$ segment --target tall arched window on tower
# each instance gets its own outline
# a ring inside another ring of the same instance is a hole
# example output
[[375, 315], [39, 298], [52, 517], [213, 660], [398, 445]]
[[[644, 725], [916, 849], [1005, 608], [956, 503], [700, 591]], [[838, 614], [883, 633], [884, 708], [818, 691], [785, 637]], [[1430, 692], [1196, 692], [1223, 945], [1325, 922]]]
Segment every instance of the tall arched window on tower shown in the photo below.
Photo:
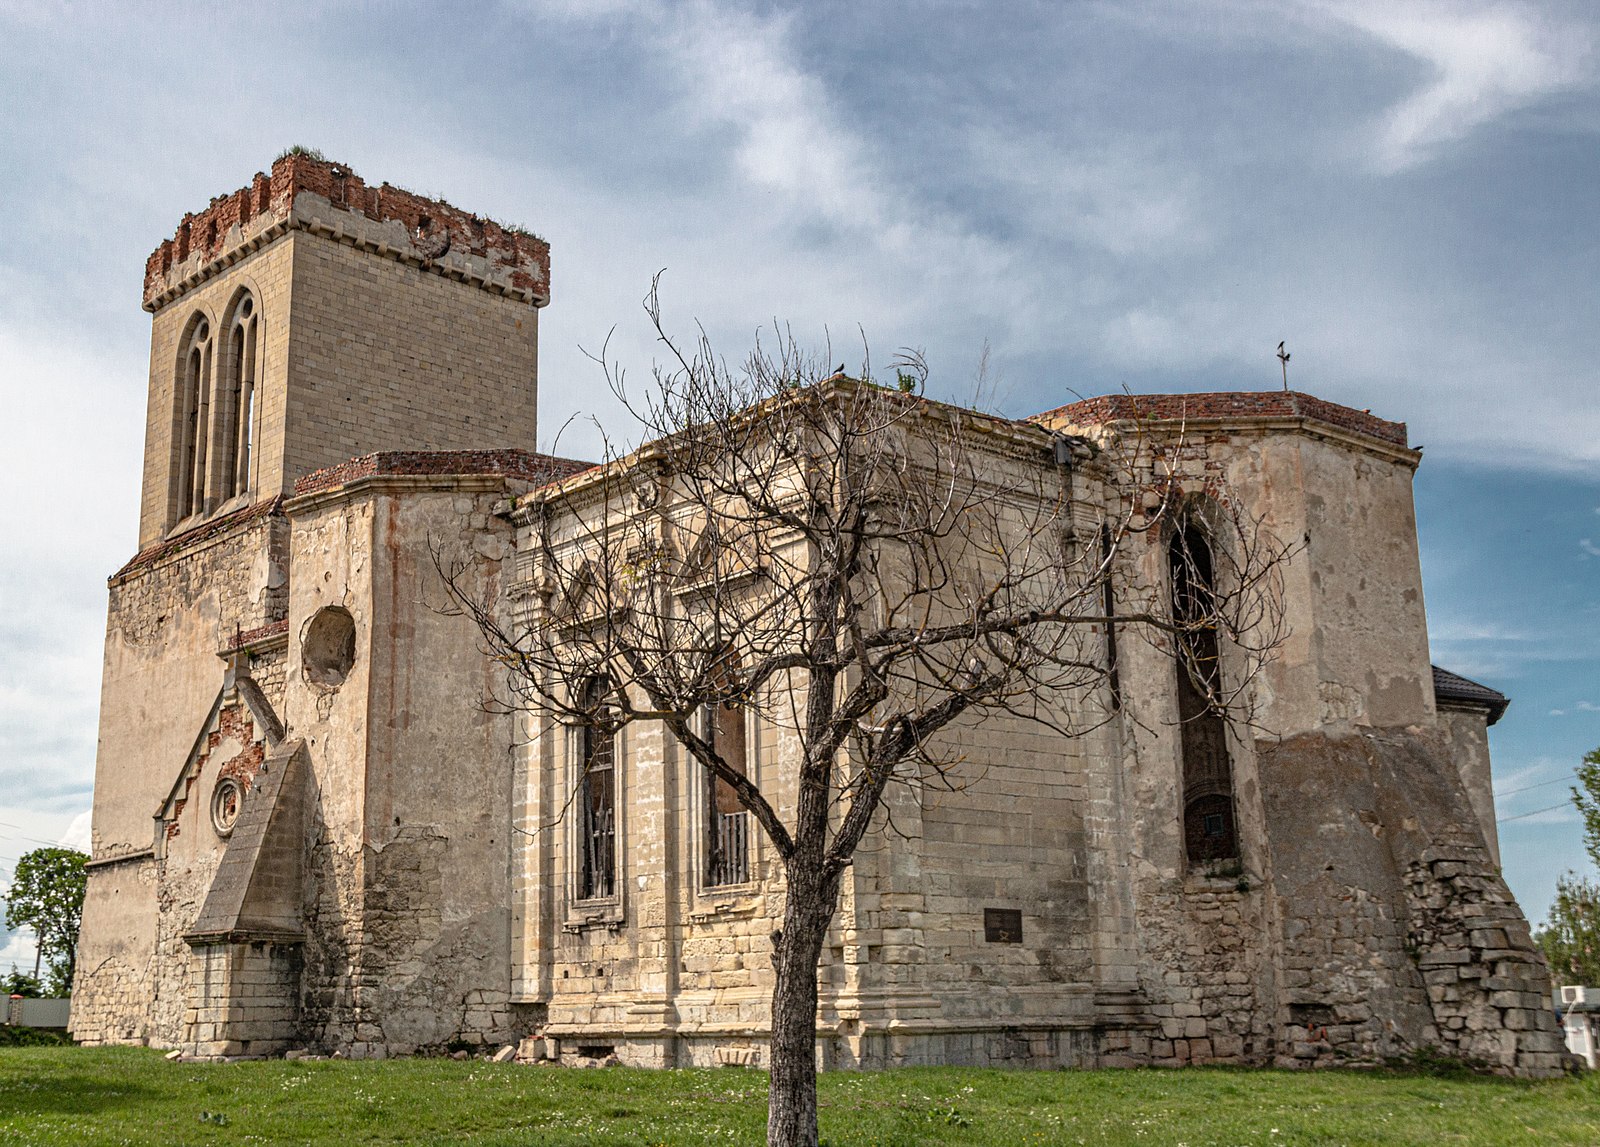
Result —
[[1174, 619], [1178, 626], [1176, 680], [1183, 763], [1183, 826], [1187, 861], [1194, 866], [1237, 858], [1239, 854], [1230, 759], [1220, 696], [1221, 670], [1217, 631], [1213, 620], [1217, 604], [1213, 555], [1207, 538], [1194, 520], [1185, 520], [1174, 533], [1169, 547]]
[[578, 899], [595, 899], [611, 897], [616, 889], [616, 814], [615, 729], [610, 719], [609, 700], [613, 686], [607, 677], [598, 676], [589, 680], [579, 701], [586, 718], [580, 730], [580, 769], [578, 798], [580, 803]]
[[216, 463], [215, 496], [221, 502], [247, 492], [250, 487], [250, 470], [253, 441], [254, 406], [259, 377], [260, 317], [254, 296], [246, 290], [235, 300], [228, 327], [223, 376], [218, 391], [217, 443], [214, 452]]
[[173, 464], [174, 474], [173, 497], [169, 512], [169, 526], [202, 511], [204, 507], [208, 421], [210, 414], [210, 388], [213, 354], [213, 334], [209, 320], [198, 314], [191, 319], [177, 369], [176, 398], [177, 432], [174, 439]]

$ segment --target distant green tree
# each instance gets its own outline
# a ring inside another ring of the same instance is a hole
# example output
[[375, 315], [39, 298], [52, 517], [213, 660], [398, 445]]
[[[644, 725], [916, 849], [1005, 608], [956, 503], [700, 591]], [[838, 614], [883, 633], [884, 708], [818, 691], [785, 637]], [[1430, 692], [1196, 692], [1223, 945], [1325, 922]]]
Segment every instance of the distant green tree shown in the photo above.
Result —
[[30, 927], [36, 934], [40, 956], [49, 964], [51, 991], [63, 994], [70, 991], [86, 881], [86, 855], [76, 849], [47, 847], [29, 851], [19, 859], [7, 894], [6, 925], [11, 928]]
[[43, 985], [35, 976], [19, 971], [14, 966], [8, 976], [0, 977], [0, 993], [8, 997], [14, 995], [35, 998], [43, 996]]
[[[1546, 926], [1534, 935], [1547, 957], [1555, 985], [1570, 984], [1600, 986], [1600, 882], [1569, 873], [1558, 879], [1556, 896]], [[1586, 851], [1595, 865], [1600, 866], [1600, 748], [1586, 754], [1577, 770], [1578, 785], [1572, 788], [1572, 799], [1583, 818]]]
[[1600, 986], [1600, 883], [1570, 873], [1558, 879], [1556, 895], [1546, 926], [1535, 935], [1549, 962], [1555, 987], [1565, 984]]
[[1591, 860], [1595, 865], [1600, 866], [1600, 747], [1586, 754], [1576, 773], [1579, 785], [1571, 790], [1573, 799], [1584, 820], [1585, 847]]

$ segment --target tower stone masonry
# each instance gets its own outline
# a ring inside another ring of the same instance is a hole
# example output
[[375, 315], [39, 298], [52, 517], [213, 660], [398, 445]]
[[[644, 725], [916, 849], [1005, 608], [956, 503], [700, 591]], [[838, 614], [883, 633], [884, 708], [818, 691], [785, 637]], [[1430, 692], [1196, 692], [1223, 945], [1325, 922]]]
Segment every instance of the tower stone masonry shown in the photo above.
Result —
[[[782, 867], [736, 802], [705, 784], [665, 733], [635, 724], [603, 746], [550, 717], [483, 704], [505, 680], [471, 620], [445, 609], [437, 556], [451, 554], [477, 589], [511, 614], [535, 609], [540, 531], [591, 512], [613, 469], [535, 453], [539, 310], [550, 301], [550, 249], [542, 240], [297, 152], [184, 221], [148, 260], [144, 291], [153, 340], [138, 553], [111, 577], [89, 878], [71, 1023], [80, 1041], [175, 1047], [194, 1057], [265, 1056], [303, 1047], [367, 1058], [516, 1043], [526, 1055], [658, 1065], [764, 1063]], [[1565, 1062], [1542, 957], [1499, 871], [1486, 733], [1507, 704], [1498, 692], [1430, 665], [1411, 485], [1420, 458], [1401, 424], [1295, 392], [1096, 397], [1009, 424], [1003, 465], [1047, 467], [1062, 434], [1105, 445], [1137, 434], [1195, 498], [1221, 483], [1279, 535], [1306, 541], [1283, 575], [1288, 637], [1257, 683], [1253, 726], [1208, 725], [1156, 643], [1130, 644], [1118, 653], [1119, 696], [1088, 736], [1067, 740], [1040, 726], [996, 718], [969, 733], [983, 782], [953, 793], [895, 792], [898, 846], [858, 852], [823, 959], [817, 1055], [824, 1066], [1374, 1063], [1431, 1048], [1525, 1077], [1555, 1074]], [[717, 726], [781, 805], [792, 737], [754, 716]], [[1130, 582], [1169, 579], [1171, 537], [1130, 531], [1112, 567]], [[1082, 465], [1083, 512], [1126, 494], [1113, 467]], [[606, 774], [605, 821], [563, 814], [597, 766]]]

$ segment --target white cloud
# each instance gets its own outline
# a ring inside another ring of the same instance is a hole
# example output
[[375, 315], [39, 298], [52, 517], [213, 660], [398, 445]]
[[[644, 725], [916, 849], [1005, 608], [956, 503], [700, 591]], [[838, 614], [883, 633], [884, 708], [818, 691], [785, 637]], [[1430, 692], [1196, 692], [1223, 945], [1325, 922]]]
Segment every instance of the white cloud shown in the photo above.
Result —
[[1370, 143], [1372, 162], [1381, 173], [1395, 173], [1430, 159], [1443, 148], [1493, 120], [1588, 81], [1593, 43], [1584, 27], [1564, 25], [1533, 8], [1521, 4], [1420, 2], [1397, 4], [1383, 0], [1317, 0], [1315, 10], [1417, 60], [1427, 69], [1428, 76], [1416, 90], [1382, 115]]
[[1538, 757], [1531, 764], [1515, 765], [1504, 763], [1497, 765], [1492, 783], [1496, 799], [1501, 800], [1505, 795], [1520, 791], [1528, 787], [1544, 783], [1553, 769], [1561, 769], [1570, 772], [1570, 766], [1566, 766], [1552, 757]]
[[0, 948], [0, 974], [8, 974], [14, 970], [31, 974], [33, 970], [37, 948], [34, 935], [31, 930], [24, 929], [16, 932], [6, 933], [0, 931], [0, 939], [4, 939], [4, 944]]
[[1535, 640], [1537, 635], [1519, 630], [1511, 629], [1497, 623], [1472, 620], [1460, 620], [1452, 618], [1430, 625], [1430, 638], [1436, 642], [1501, 642], [1526, 643]]
[[899, 225], [892, 204], [875, 186], [860, 139], [833, 114], [826, 86], [796, 64], [797, 54], [789, 46], [793, 14], [759, 16], [704, 2], [687, 5], [672, 18], [663, 41], [688, 96], [686, 106], [704, 126], [733, 128], [738, 138], [732, 152], [741, 173], [752, 185], [781, 194], [792, 209], [818, 214], [839, 226], [871, 232], [891, 232]]
[[72, 848], [86, 853], [90, 851], [92, 810], [86, 809], [75, 816], [61, 836], [58, 842], [59, 847]]

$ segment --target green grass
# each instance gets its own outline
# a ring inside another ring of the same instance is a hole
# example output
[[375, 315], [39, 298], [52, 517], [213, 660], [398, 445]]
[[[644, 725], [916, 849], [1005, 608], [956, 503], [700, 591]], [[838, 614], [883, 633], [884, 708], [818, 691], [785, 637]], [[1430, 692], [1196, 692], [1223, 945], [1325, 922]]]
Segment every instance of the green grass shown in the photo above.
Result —
[[[530, 1145], [750, 1144], [762, 1141], [766, 1079], [761, 1073], [736, 1068], [655, 1072], [616, 1068], [587, 1070], [422, 1059], [383, 1062], [275, 1061], [221, 1065], [171, 1063], [149, 1049], [0, 1048], [0, 1144], [127, 1144], [328, 1143]], [[1207, 1069], [1180, 1071], [1016, 1072], [956, 1069], [909, 1069], [882, 1073], [831, 1073], [820, 1079], [822, 1139], [830, 1147], [925, 1144], [1228, 1145], [1439, 1145], [1600, 1144], [1600, 1078], [1530, 1083], [1477, 1077], [1385, 1072], [1301, 1073]]]

